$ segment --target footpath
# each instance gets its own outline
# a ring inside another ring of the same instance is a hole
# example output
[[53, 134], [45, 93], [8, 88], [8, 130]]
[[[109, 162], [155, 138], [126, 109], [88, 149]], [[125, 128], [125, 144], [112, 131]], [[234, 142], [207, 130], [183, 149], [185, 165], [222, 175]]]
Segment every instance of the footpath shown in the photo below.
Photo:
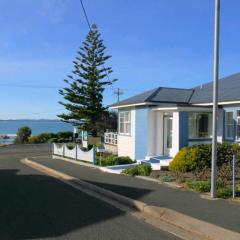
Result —
[[123, 175], [119, 175], [102, 172], [97, 169], [79, 165], [61, 160], [42, 157], [36, 157], [28, 160], [30, 160], [43, 165], [47, 167], [74, 177], [86, 182], [122, 195], [132, 199], [140, 201], [152, 206], [167, 208], [189, 216], [218, 226], [232, 231], [240, 233], [240, 203], [223, 200], [210, 200], [201, 198], [199, 194], [194, 192], [171, 188], [161, 184]]

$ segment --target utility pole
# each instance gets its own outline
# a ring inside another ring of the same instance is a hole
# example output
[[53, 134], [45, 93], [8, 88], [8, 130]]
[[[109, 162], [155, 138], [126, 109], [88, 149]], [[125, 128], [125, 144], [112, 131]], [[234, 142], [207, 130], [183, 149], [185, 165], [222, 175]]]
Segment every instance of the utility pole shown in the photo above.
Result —
[[118, 87], [116, 91], [114, 91], [114, 94], [118, 95], [117, 96], [117, 100], [119, 103], [120, 99], [120, 96], [124, 94], [123, 90], [122, 90], [119, 88]]
[[217, 169], [217, 127], [218, 107], [218, 91], [219, 71], [219, 39], [220, 19], [220, 0], [215, 0], [215, 20], [214, 41], [214, 72], [213, 93], [213, 112], [212, 143], [212, 158], [211, 179], [211, 197], [214, 198], [216, 197], [216, 189]]

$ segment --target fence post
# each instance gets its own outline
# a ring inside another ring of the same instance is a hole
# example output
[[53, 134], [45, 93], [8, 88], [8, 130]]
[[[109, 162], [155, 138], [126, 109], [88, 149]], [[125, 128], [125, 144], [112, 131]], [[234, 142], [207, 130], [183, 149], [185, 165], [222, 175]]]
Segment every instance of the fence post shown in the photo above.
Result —
[[52, 158], [53, 158], [55, 146], [53, 142], [52, 145]]
[[94, 146], [93, 147], [92, 151], [93, 149], [93, 165], [96, 165], [96, 150]]
[[236, 179], [236, 156], [234, 153], [232, 163], [232, 179], [233, 177], [232, 182], [232, 188], [233, 198], [235, 198], [236, 192], [236, 185], [235, 187], [236, 183], [235, 181]]
[[65, 155], [65, 144], [63, 144], [62, 149], [62, 157], [66, 156]]
[[77, 162], [77, 156], [78, 148], [77, 144], [75, 144], [75, 159]]

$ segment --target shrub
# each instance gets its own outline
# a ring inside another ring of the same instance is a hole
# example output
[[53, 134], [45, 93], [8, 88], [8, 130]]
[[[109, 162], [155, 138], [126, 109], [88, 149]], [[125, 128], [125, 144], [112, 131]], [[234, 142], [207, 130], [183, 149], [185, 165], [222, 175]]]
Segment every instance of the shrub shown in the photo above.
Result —
[[31, 136], [32, 130], [27, 126], [23, 127], [22, 127], [18, 129], [17, 136], [15, 140], [15, 143], [21, 144], [25, 144], [28, 143], [28, 138]]
[[216, 196], [219, 198], [228, 198], [232, 196], [232, 189], [229, 187], [224, 187], [226, 188], [221, 188], [217, 189]]
[[60, 139], [64, 139], [70, 141], [68, 140], [72, 140], [73, 136], [73, 132], [69, 131], [65, 131], [67, 132], [58, 132], [57, 134], [57, 138]]
[[[203, 144], [201, 145], [196, 145], [189, 147], [182, 148], [174, 158], [172, 162], [170, 163], [169, 168], [171, 171], [176, 172], [183, 172], [194, 171], [198, 169], [200, 170], [204, 168], [210, 168], [211, 166], [211, 145], [209, 144]], [[232, 156], [236, 149], [236, 148], [240, 148], [235, 146], [237, 145], [226, 143], [222, 143], [224, 144], [218, 144], [218, 162], [217, 160], [218, 167], [221, 167], [224, 163], [228, 163], [232, 160]]]
[[32, 136], [28, 138], [28, 143], [31, 144], [36, 144], [40, 143], [38, 136]]
[[165, 182], [172, 182], [176, 180], [176, 177], [173, 176], [168, 174], [167, 172], [162, 172], [164, 173], [160, 173], [159, 177], [160, 181]]
[[138, 175], [145, 176], [149, 176], [151, 174], [152, 170], [151, 166], [148, 164], [142, 164], [140, 165], [136, 165], [128, 168], [122, 171], [122, 173], [124, 173], [128, 175], [134, 176]]
[[[211, 188], [211, 182], [210, 180], [204, 181], [198, 181], [190, 180], [186, 180], [185, 185], [187, 188], [192, 189], [199, 192], [210, 192]], [[223, 182], [221, 178], [217, 179], [217, 189], [221, 189], [225, 187], [226, 186], [224, 182]]]
[[195, 181], [187, 180], [185, 183], [185, 184], [187, 187], [188, 188], [195, 190], [199, 192], [209, 192], [211, 188], [211, 182], [209, 181]]
[[74, 149], [75, 145], [73, 144], [67, 144], [66, 147], [70, 150]]
[[[119, 156], [119, 157], [115, 155], [109, 155], [106, 157], [102, 157], [101, 160], [101, 166], [107, 166], [120, 165], [131, 164], [135, 162], [131, 159], [132, 158], [126, 157]], [[98, 155], [97, 160], [97, 164], [100, 165], [100, 158]]]
[[51, 138], [46, 142], [51, 143], [58, 143], [58, 139], [56, 138]]

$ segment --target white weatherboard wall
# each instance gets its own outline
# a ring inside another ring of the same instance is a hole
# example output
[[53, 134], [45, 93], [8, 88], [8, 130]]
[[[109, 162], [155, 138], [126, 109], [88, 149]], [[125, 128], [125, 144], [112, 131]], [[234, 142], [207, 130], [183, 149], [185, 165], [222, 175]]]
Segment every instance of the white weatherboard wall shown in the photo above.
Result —
[[132, 159], [134, 160], [136, 158], [135, 153], [135, 130], [136, 114], [136, 110], [134, 109], [126, 109], [122, 110], [119, 110], [119, 114], [122, 111], [130, 111], [131, 123], [131, 131], [130, 135], [125, 135], [119, 134], [118, 137], [118, 155], [121, 156], [128, 156]]

